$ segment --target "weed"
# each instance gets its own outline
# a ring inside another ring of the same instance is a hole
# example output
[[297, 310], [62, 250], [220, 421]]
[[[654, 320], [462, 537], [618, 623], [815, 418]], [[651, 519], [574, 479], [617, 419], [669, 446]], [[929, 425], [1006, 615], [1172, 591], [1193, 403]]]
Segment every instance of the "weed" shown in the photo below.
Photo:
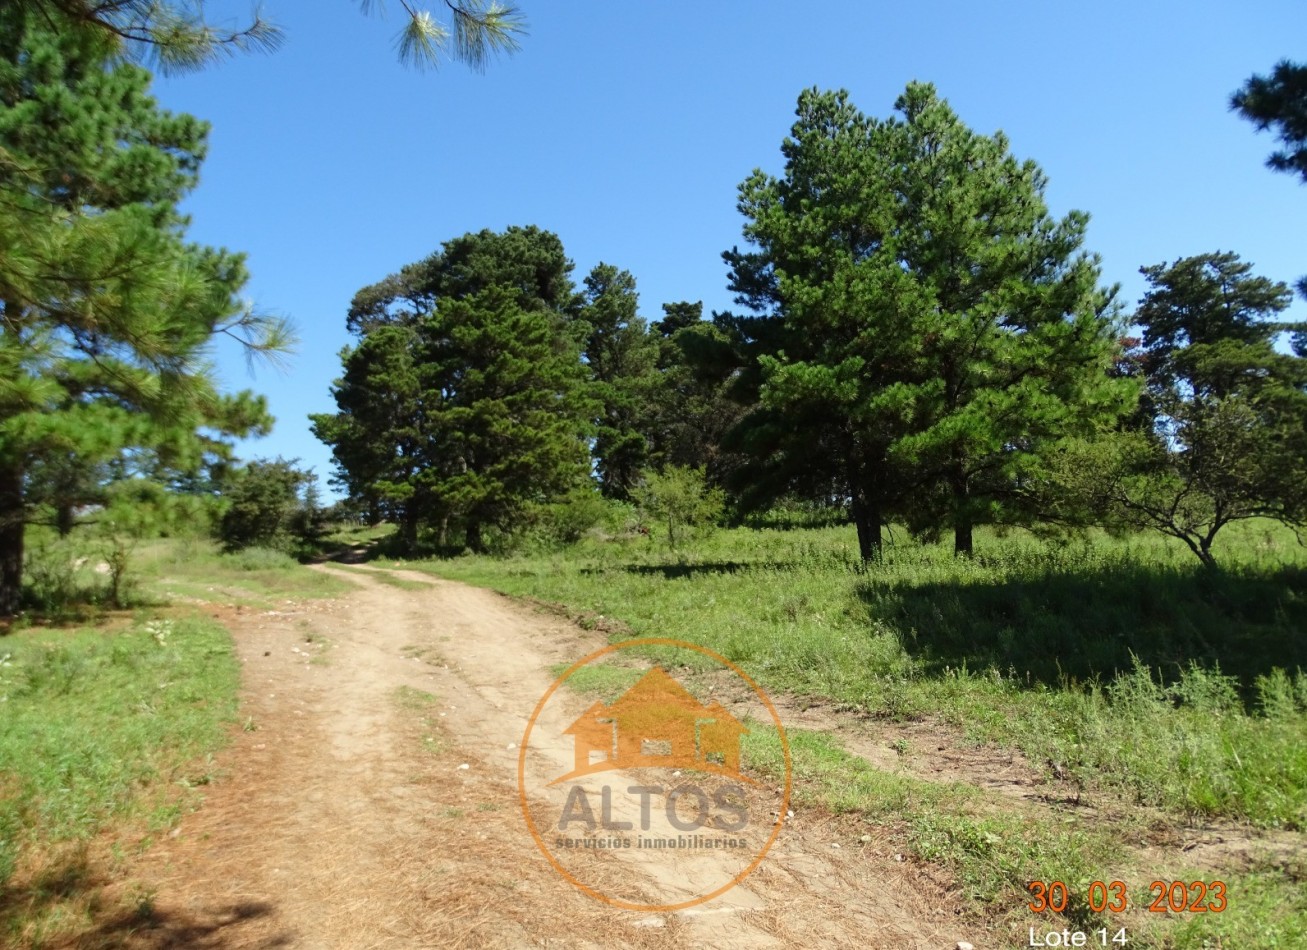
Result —
[[[568, 689], [583, 695], [592, 695], [606, 702], [610, 702], [622, 694], [638, 680], [644, 671], [639, 669], [600, 662], [596, 662], [583, 667], [574, 672], [567, 680]], [[570, 664], [559, 664], [551, 669], [552, 676], [560, 676], [569, 668]]]
[[142, 924], [149, 924], [155, 918], [155, 904], [157, 896], [157, 889], [136, 883], [132, 885], [128, 896], [130, 904], [133, 908], [135, 918]]
[[9, 634], [5, 641], [4, 662], [0, 667], [0, 761], [6, 764], [0, 776], [0, 885], [31, 896], [31, 900], [6, 902], [0, 913], [0, 932], [58, 931], [62, 896], [71, 897], [83, 861], [50, 858], [65, 851], [72, 854], [106, 827], [136, 820], [157, 833], [173, 825], [189, 803], [188, 790], [211, 780], [215, 767], [209, 755], [225, 740], [224, 724], [234, 718], [238, 672], [227, 631], [205, 619], [181, 617], [165, 621], [143, 621], [121, 631], [33, 629]]
[[401, 684], [394, 692], [394, 699], [401, 708], [412, 710], [421, 710], [426, 709], [436, 702], [437, 698], [434, 694]]

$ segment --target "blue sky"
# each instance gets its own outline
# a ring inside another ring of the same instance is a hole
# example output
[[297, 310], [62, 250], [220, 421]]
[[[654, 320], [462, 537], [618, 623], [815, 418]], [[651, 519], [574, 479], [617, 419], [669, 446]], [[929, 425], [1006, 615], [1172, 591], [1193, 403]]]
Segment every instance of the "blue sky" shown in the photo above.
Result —
[[[909, 80], [933, 81], [966, 123], [981, 132], [1005, 131], [1017, 156], [1036, 160], [1050, 179], [1048, 198], [1054, 214], [1080, 208], [1092, 214], [1086, 248], [1102, 255], [1105, 282], [1122, 284], [1122, 300], [1132, 307], [1144, 289], [1138, 267], [1213, 250], [1234, 250], [1266, 276], [1290, 282], [1307, 272], [1307, 188], [1262, 166], [1273, 140], [1227, 111], [1227, 96], [1254, 72], [1266, 72], [1279, 58], [1307, 59], [1307, 6], [1299, 0], [1234, 5], [1209, 2], [953, 2], [813, 4], [764, 0], [708, 4], [691, 0], [520, 0], [531, 30], [520, 52], [477, 74], [455, 64], [424, 74], [398, 66], [392, 43], [400, 18], [365, 17], [348, 1], [267, 0], [265, 12], [288, 33], [285, 47], [274, 55], [243, 55], [195, 75], [157, 80], [154, 92], [164, 106], [209, 120], [214, 125], [200, 186], [188, 202], [194, 240], [249, 253], [249, 295], [260, 307], [294, 319], [301, 342], [285, 368], [248, 371], [240, 354], [220, 348], [216, 355], [226, 385], [266, 393], [278, 422], [272, 437], [241, 445], [242, 455], [297, 457], [327, 479], [331, 455], [308, 431], [307, 413], [334, 410], [328, 385], [338, 375], [346, 309], [353, 293], [469, 230], [533, 224], [559, 233], [581, 279], [600, 260], [626, 268], [638, 279], [643, 315], [658, 318], [664, 301], [702, 299], [707, 312], [732, 306], [719, 253], [741, 241], [735, 189], [754, 167], [780, 172], [779, 147], [803, 87], [846, 88], [862, 112], [885, 117]], [[210, 9], [238, 20], [246, 5], [210, 3]]]

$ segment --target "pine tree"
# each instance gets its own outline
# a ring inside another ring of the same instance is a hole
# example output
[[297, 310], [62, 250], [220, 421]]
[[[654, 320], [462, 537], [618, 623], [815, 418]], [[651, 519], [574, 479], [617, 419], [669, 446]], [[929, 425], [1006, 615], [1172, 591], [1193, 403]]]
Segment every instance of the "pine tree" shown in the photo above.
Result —
[[[1244, 118], [1254, 123], [1258, 131], [1274, 130], [1282, 147], [1271, 153], [1265, 162], [1271, 169], [1297, 175], [1302, 183], [1307, 183], [1307, 65], [1284, 60], [1276, 64], [1270, 76], [1254, 75], [1231, 96], [1230, 106]], [[1302, 352], [1307, 352], [1307, 332], [1300, 331], [1294, 345]], [[1307, 275], [1296, 283], [1298, 293], [1307, 299]]]
[[846, 94], [808, 90], [800, 96], [797, 121], [781, 148], [787, 164], [781, 179], [757, 171], [739, 187], [745, 237], [755, 249], [726, 252], [737, 301], [756, 314], [731, 320], [744, 351], [753, 354], [757, 403], [735, 437], [755, 461], [745, 473], [760, 501], [788, 493], [848, 499], [864, 560], [879, 556], [883, 525], [901, 516], [920, 532], [952, 528], [958, 554], [970, 554], [974, 524], [1016, 515], [1016, 489], [1023, 471], [1062, 436], [1127, 408], [1134, 393], [1128, 381], [1111, 378], [1118, 334], [1107, 314], [1111, 295], [1099, 289], [1097, 261], [1079, 252], [1087, 217], [1079, 212], [1055, 222], [1043, 202], [1044, 177], [1033, 163], [1012, 159], [1003, 135], [981, 136], [966, 128], [930, 85], [913, 83], [895, 104], [902, 117], [879, 122], [854, 109]]
[[198, 466], [214, 441], [197, 435], [200, 428], [245, 435], [270, 424], [262, 400], [247, 394], [232, 398], [217, 393], [204, 357], [214, 334], [231, 334], [257, 352], [274, 353], [287, 345], [286, 328], [250, 312], [235, 298], [246, 279], [242, 256], [187, 243], [178, 203], [195, 182], [208, 128], [193, 117], [162, 112], [148, 95], [149, 75], [135, 66], [107, 64], [101, 47], [77, 33], [54, 34], [16, 7], [0, 7], [0, 615], [17, 610], [21, 585], [24, 529], [46, 485], [33, 485], [33, 473], [43, 466], [83, 475], [115, 458], [144, 452], [177, 467]]
[[895, 396], [910, 405], [911, 431], [896, 442], [891, 453], [912, 470], [916, 487], [908, 524], [926, 532], [950, 528], [956, 554], [970, 555], [976, 523], [1028, 518], [1035, 514], [1021, 509], [1020, 483], [1062, 439], [1109, 422], [1134, 405], [1135, 387], [1110, 374], [1118, 355], [1119, 321], [1111, 319], [1113, 291], [1100, 289], [1099, 260], [1081, 251], [1089, 215], [1077, 211], [1053, 220], [1044, 201], [1045, 177], [1033, 161], [1017, 162], [1001, 132], [987, 137], [969, 130], [930, 85], [912, 84], [895, 105], [904, 118], [891, 129], [900, 147], [896, 192], [899, 200], [893, 255], [910, 280], [907, 314], [918, 347], [912, 376]]
[[591, 374], [592, 392], [599, 405], [593, 449], [601, 490], [606, 497], [627, 499], [649, 457], [650, 390], [658, 354], [657, 340], [651, 335], [645, 320], [638, 313], [638, 296], [634, 277], [627, 271], [600, 262], [585, 279], [584, 304], [577, 317], [585, 331], [583, 355]]
[[596, 411], [580, 354], [586, 324], [575, 319], [580, 303], [569, 276], [572, 268], [556, 235], [530, 227], [469, 234], [445, 243], [441, 251], [357, 293], [346, 320], [361, 342], [342, 353], [345, 375], [333, 386], [338, 412], [311, 416], [316, 435], [333, 448], [338, 484], [382, 515], [398, 519], [404, 541], [412, 546], [422, 525], [438, 528], [442, 546], [451, 527], [463, 529], [468, 547], [482, 549], [487, 525], [511, 530], [527, 506], [551, 500], [588, 480], [588, 438]]
[[256, 545], [281, 550], [289, 550], [300, 535], [312, 526], [305, 524], [315, 517], [316, 499], [308, 494], [314, 480], [312, 473], [298, 468], [298, 460], [273, 460], [254, 460], [234, 471], [224, 492], [225, 507], [217, 526], [217, 535], [227, 551], [239, 550]]
[[427, 473], [434, 472], [439, 461], [434, 454], [436, 443], [427, 403], [439, 396], [429, 390], [420, 361], [418, 330], [411, 326], [380, 326], [363, 336], [358, 345], [341, 352], [344, 374], [331, 387], [339, 411], [311, 416], [313, 434], [332, 448], [337, 474], [331, 481], [370, 512], [374, 520], [387, 519], [398, 525], [402, 544], [410, 552], [416, 547], [419, 527], [446, 514], [437, 510]]
[[484, 528], [491, 525], [510, 532], [528, 506], [548, 502], [584, 484], [589, 479], [588, 438], [596, 405], [591, 400], [583, 367], [573, 341], [559, 335], [557, 324], [546, 311], [521, 309], [509, 289], [492, 287], [463, 299], [444, 298], [422, 329], [422, 351], [428, 391], [441, 393], [437, 406], [428, 410], [442, 464], [426, 475], [434, 477], [430, 491], [464, 527], [468, 549], [484, 551]]
[[1268, 156], [1267, 165], [1272, 169], [1297, 175], [1307, 183], [1307, 64], [1298, 64], [1285, 60], [1276, 64], [1270, 76], [1254, 75], [1231, 96], [1230, 106], [1244, 118], [1254, 123], [1260, 132], [1274, 129], [1282, 147]]
[[378, 283], [361, 288], [352, 300], [346, 319], [347, 330], [361, 336], [377, 326], [388, 324], [408, 325], [431, 313], [442, 298], [464, 299], [492, 287], [511, 290], [516, 305], [525, 310], [549, 311], [561, 323], [573, 320], [581, 303], [571, 277], [574, 267], [557, 235], [534, 226], [513, 226], [500, 233], [487, 230], [468, 233], [444, 243], [441, 249], [423, 260], [407, 265]]
[[[282, 31], [257, 11], [248, 24], [234, 28], [219, 25], [207, 17], [203, 3], [190, 0], [9, 0], [14, 7], [37, 16], [59, 32], [74, 32], [114, 54], [123, 53], [161, 69], [165, 74], [188, 71], [210, 65], [222, 56], [250, 50], [275, 51], [283, 41]], [[444, 22], [409, 0], [400, 0], [406, 20], [395, 40], [400, 61], [420, 69], [435, 68], [448, 57], [481, 71], [494, 56], [517, 51], [519, 37], [525, 33], [525, 19], [516, 7], [491, 0], [443, 0], [448, 16]], [[359, 0], [364, 13], [382, 12], [382, 5], [372, 0]]]
[[723, 488], [739, 460], [726, 446], [727, 437], [743, 414], [742, 404], [731, 396], [734, 385], [745, 364], [731, 329], [714, 315], [713, 321], [702, 320], [702, 302], [679, 302], [662, 305], [666, 316], [653, 327], [660, 336], [656, 371], [643, 391], [648, 417], [649, 460], [658, 471], [672, 465], [703, 471], [710, 484]]

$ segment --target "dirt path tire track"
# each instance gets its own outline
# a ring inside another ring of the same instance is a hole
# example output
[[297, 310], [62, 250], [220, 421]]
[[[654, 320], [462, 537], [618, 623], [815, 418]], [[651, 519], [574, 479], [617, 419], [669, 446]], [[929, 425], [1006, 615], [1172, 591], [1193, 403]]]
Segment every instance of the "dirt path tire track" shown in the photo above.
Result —
[[[610, 908], [578, 892], [544, 862], [517, 811], [517, 746], [530, 711], [549, 684], [551, 666], [579, 658], [604, 643], [600, 637], [487, 591], [405, 570], [386, 572], [405, 585], [402, 590], [359, 568], [320, 567], [357, 584], [358, 590], [338, 599], [291, 604], [278, 611], [216, 610], [232, 630], [244, 672], [243, 723], [202, 808], [185, 819], [171, 838], [146, 853], [135, 884], [153, 894], [153, 926], [88, 937], [83, 946], [376, 948], [405, 947], [836, 947], [951, 948], [963, 937], [983, 948], [984, 938], [963, 932], [938, 883], [901, 862], [880, 842], [837, 850], [818, 823], [785, 830], [763, 865], [739, 887], [706, 905], [673, 914], [644, 915]], [[428, 706], [405, 709], [396, 692], [406, 689], [410, 698], [435, 694]], [[641, 868], [619, 867], [609, 873], [640, 875]]]

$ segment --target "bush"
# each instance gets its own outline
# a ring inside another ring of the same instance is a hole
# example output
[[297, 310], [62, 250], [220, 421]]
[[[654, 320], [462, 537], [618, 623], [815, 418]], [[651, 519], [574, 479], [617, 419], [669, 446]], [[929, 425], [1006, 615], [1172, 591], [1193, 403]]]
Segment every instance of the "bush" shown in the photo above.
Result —
[[590, 530], [605, 520], [608, 514], [608, 504], [593, 487], [575, 490], [549, 504], [539, 507], [534, 527], [535, 533], [541, 540], [560, 545], [575, 544]]
[[239, 570], [249, 572], [273, 570], [284, 570], [297, 567], [297, 562], [283, 550], [258, 546], [252, 546], [230, 553], [231, 564]]
[[724, 511], [724, 495], [722, 490], [708, 487], [703, 469], [669, 465], [663, 472], [646, 472], [641, 483], [632, 493], [641, 510], [648, 513], [666, 526], [669, 545], [675, 549], [679, 536], [687, 529], [696, 529], [701, 532], [715, 525]]
[[89, 599], [89, 593], [79, 571], [80, 553], [69, 540], [60, 539], [30, 546], [24, 560], [25, 583], [24, 598], [28, 605], [38, 610], [57, 614]]
[[[236, 473], [230, 486], [224, 493], [227, 505], [218, 525], [218, 538], [228, 552], [256, 546], [291, 552], [301, 541], [310, 541], [321, 530], [321, 519], [313, 489], [314, 475], [296, 467], [296, 461], [277, 460], [271, 461], [253, 461]], [[302, 488], [306, 490], [304, 501], [300, 495]]]

